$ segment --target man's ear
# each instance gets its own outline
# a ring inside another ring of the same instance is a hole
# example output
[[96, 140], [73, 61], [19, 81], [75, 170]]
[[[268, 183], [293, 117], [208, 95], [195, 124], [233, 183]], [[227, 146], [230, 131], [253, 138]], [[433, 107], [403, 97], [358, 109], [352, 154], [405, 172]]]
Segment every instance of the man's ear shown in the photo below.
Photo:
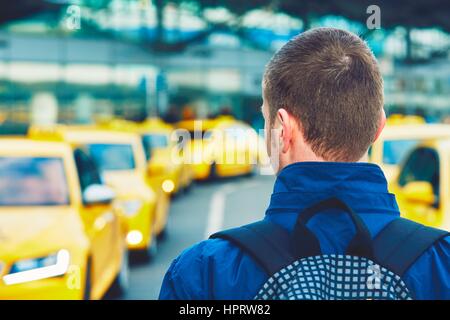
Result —
[[385, 108], [383, 108], [381, 113], [379, 126], [374, 139], [374, 143], [377, 140], [385, 126], [386, 122], [386, 115], [384, 109]]
[[280, 138], [280, 140], [281, 152], [285, 153], [289, 150], [292, 137], [293, 126], [292, 117], [285, 109], [281, 108], [277, 110], [277, 120], [279, 121], [281, 129]]

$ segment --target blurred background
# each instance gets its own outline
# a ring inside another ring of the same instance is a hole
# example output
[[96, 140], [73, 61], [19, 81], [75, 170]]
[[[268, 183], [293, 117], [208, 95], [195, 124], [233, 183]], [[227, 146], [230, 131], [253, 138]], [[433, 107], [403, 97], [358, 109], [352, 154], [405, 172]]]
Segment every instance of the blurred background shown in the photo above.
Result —
[[[439, 121], [450, 115], [449, 80], [450, 13], [448, 1], [378, 1], [382, 28], [369, 30], [366, 25], [370, 1], [321, 1], [271, 0], [246, 1], [222, 0], [187, 1], [149, 0], [20, 0], [14, 1], [1, 1], [0, 24], [0, 117], [20, 122], [36, 121], [57, 109], [57, 121], [67, 123], [85, 123], [97, 114], [111, 114], [138, 121], [149, 115], [159, 115], [172, 123], [182, 116], [182, 109], [191, 109], [201, 118], [225, 109], [231, 110], [235, 116], [259, 128], [263, 125], [259, 110], [261, 102], [260, 83], [264, 66], [273, 53], [291, 37], [311, 27], [330, 26], [351, 30], [366, 39], [380, 62], [385, 80], [387, 113], [420, 114], [430, 121]], [[42, 108], [41, 100], [46, 101], [48, 111]]]
[[[151, 148], [156, 148], [149, 132], [158, 131], [158, 148], [168, 147], [167, 134], [176, 127], [191, 128], [187, 122], [196, 119], [219, 119], [222, 127], [239, 125], [245, 128], [262, 129], [264, 124], [261, 114], [261, 81], [265, 65], [274, 53], [292, 37], [311, 28], [325, 26], [350, 30], [365, 39], [379, 61], [385, 84], [385, 107], [390, 127], [380, 143], [371, 149], [370, 161], [380, 164], [390, 180], [394, 181], [392, 189], [418, 221], [449, 229], [450, 198], [439, 195], [448, 187], [438, 189], [440, 181], [448, 185], [450, 177], [438, 175], [439, 162], [450, 145], [436, 142], [415, 150], [416, 156], [402, 164], [421, 139], [450, 138], [450, 129], [442, 124], [450, 122], [450, 4], [447, 0], [384, 1], [346, 0], [102, 0], [0, 0], [0, 130], [4, 135], [29, 134], [30, 126], [64, 124], [67, 130], [102, 123], [105, 128], [133, 132], [136, 136], [108, 136], [96, 150], [105, 163], [114, 154], [118, 161], [115, 166], [131, 169], [134, 164], [133, 156], [118, 149], [108, 155], [101, 150], [115, 139], [132, 144], [135, 137], [142, 137], [149, 168], [144, 169], [151, 183], [134, 194], [133, 198], [122, 202], [131, 229], [125, 237], [131, 251], [146, 237], [150, 259], [133, 259], [129, 270], [122, 265], [114, 273], [123, 289], [118, 297], [128, 299], [156, 299], [166, 270], [174, 258], [185, 248], [206, 238], [216, 230], [248, 223], [262, 217], [269, 201], [274, 179], [273, 175], [254, 175], [251, 166], [226, 172], [202, 166], [175, 169], [167, 157], [158, 158]], [[0, 298], [43, 297], [58, 298], [71, 297], [118, 298], [105, 293], [112, 282], [110, 277], [100, 286], [91, 279], [84, 255], [80, 260], [84, 296], [65, 292], [66, 286], [57, 287], [55, 282], [39, 280], [13, 289], [0, 283]], [[16, 233], [4, 238], [0, 225], [0, 247], [6, 243], [12, 255], [0, 253], [0, 276], [33, 269], [43, 261], [40, 257], [54, 249], [39, 249], [40, 237], [29, 240], [37, 246], [23, 252], [7, 242], [29, 229], [20, 227]], [[141, 215], [149, 214], [151, 207], [160, 205], [163, 218], [158, 226], [161, 234], [150, 234], [131, 218], [145, 200], [148, 206]], [[0, 162], [0, 185], [14, 185], [14, 177], [26, 175], [27, 167], [22, 163], [14, 173], [11, 160]], [[119, 175], [115, 180], [117, 191], [137, 184]], [[15, 143], [0, 141], [1, 160], [13, 149]], [[57, 251], [63, 257], [81, 248]], [[134, 146], [137, 159], [144, 156], [142, 148]], [[4, 204], [0, 203], [0, 211], [11, 214]], [[195, 184], [191, 190], [192, 181], [205, 179], [209, 181]], [[43, 137], [43, 132], [33, 130], [34, 137]], [[116, 257], [104, 265], [116, 265]], [[441, 175], [449, 174], [450, 168], [441, 171]], [[217, 179], [221, 175], [239, 177]], [[61, 256], [51, 255], [48, 262]], [[32, 220], [28, 218], [23, 221], [24, 226]], [[97, 167], [108, 166], [104, 163], [97, 163]], [[63, 140], [76, 143], [67, 136]], [[165, 176], [158, 181], [157, 174]], [[5, 193], [12, 197], [16, 192]]]

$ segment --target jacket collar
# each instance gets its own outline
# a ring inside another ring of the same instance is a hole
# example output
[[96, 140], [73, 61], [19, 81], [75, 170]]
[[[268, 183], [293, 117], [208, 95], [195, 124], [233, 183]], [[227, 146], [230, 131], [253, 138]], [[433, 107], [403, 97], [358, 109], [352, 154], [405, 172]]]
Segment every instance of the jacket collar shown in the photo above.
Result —
[[323, 199], [334, 196], [339, 198], [345, 202], [357, 213], [375, 213], [400, 215], [394, 194], [389, 194], [385, 177], [380, 167], [374, 164], [366, 163], [320, 162], [300, 162], [286, 166], [279, 174], [276, 180], [268, 209], [266, 215], [278, 213], [298, 213], [307, 207]]

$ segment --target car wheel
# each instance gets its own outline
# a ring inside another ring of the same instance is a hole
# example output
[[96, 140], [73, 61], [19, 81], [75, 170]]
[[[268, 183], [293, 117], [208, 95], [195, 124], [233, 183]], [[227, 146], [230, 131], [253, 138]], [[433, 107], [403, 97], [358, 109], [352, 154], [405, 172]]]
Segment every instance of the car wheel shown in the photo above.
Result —
[[247, 175], [248, 177], [252, 177], [256, 175], [258, 171], [258, 165], [254, 164], [253, 165], [252, 163], [251, 168], [248, 174]]
[[146, 259], [149, 261], [153, 260], [156, 256], [158, 249], [157, 237], [154, 235], [152, 235], [151, 242], [151, 243], [147, 248], [145, 252]]
[[83, 296], [83, 300], [90, 300], [91, 296], [91, 290], [92, 286], [91, 281], [91, 263], [90, 258], [87, 263], [86, 270], [85, 282]]
[[110, 293], [112, 297], [119, 297], [123, 295], [128, 289], [129, 285], [129, 253], [127, 248], [123, 249], [123, 253], [121, 265], [119, 272], [113, 282], [110, 289]]
[[210, 169], [209, 180], [216, 180], [217, 178], [217, 172], [216, 163], [214, 163], [216, 162], [212, 163]]
[[169, 217], [167, 218], [166, 224], [164, 228], [156, 237], [158, 242], [166, 239], [168, 235], [169, 231]]
[[193, 183], [192, 181], [186, 185], [183, 189], [183, 193], [186, 194], [190, 193], [190, 192], [192, 188], [192, 183]]

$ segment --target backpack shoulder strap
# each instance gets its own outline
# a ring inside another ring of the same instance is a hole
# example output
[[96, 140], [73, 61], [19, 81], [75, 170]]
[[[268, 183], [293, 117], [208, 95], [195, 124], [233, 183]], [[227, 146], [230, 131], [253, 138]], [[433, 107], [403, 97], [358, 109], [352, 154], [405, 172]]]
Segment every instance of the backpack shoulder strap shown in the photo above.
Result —
[[246, 253], [256, 262], [260, 265], [267, 274], [271, 276], [294, 261], [290, 251], [290, 235], [285, 229], [269, 221], [263, 220], [258, 222], [231, 229], [221, 231], [210, 236], [210, 239], [219, 238], [224, 239], [229, 241]]
[[402, 277], [404, 274], [426, 250], [439, 240], [450, 234], [449, 232], [434, 228], [428, 227], [404, 218], [398, 218], [389, 223], [374, 239], [374, 253], [376, 258], [380, 264]]

